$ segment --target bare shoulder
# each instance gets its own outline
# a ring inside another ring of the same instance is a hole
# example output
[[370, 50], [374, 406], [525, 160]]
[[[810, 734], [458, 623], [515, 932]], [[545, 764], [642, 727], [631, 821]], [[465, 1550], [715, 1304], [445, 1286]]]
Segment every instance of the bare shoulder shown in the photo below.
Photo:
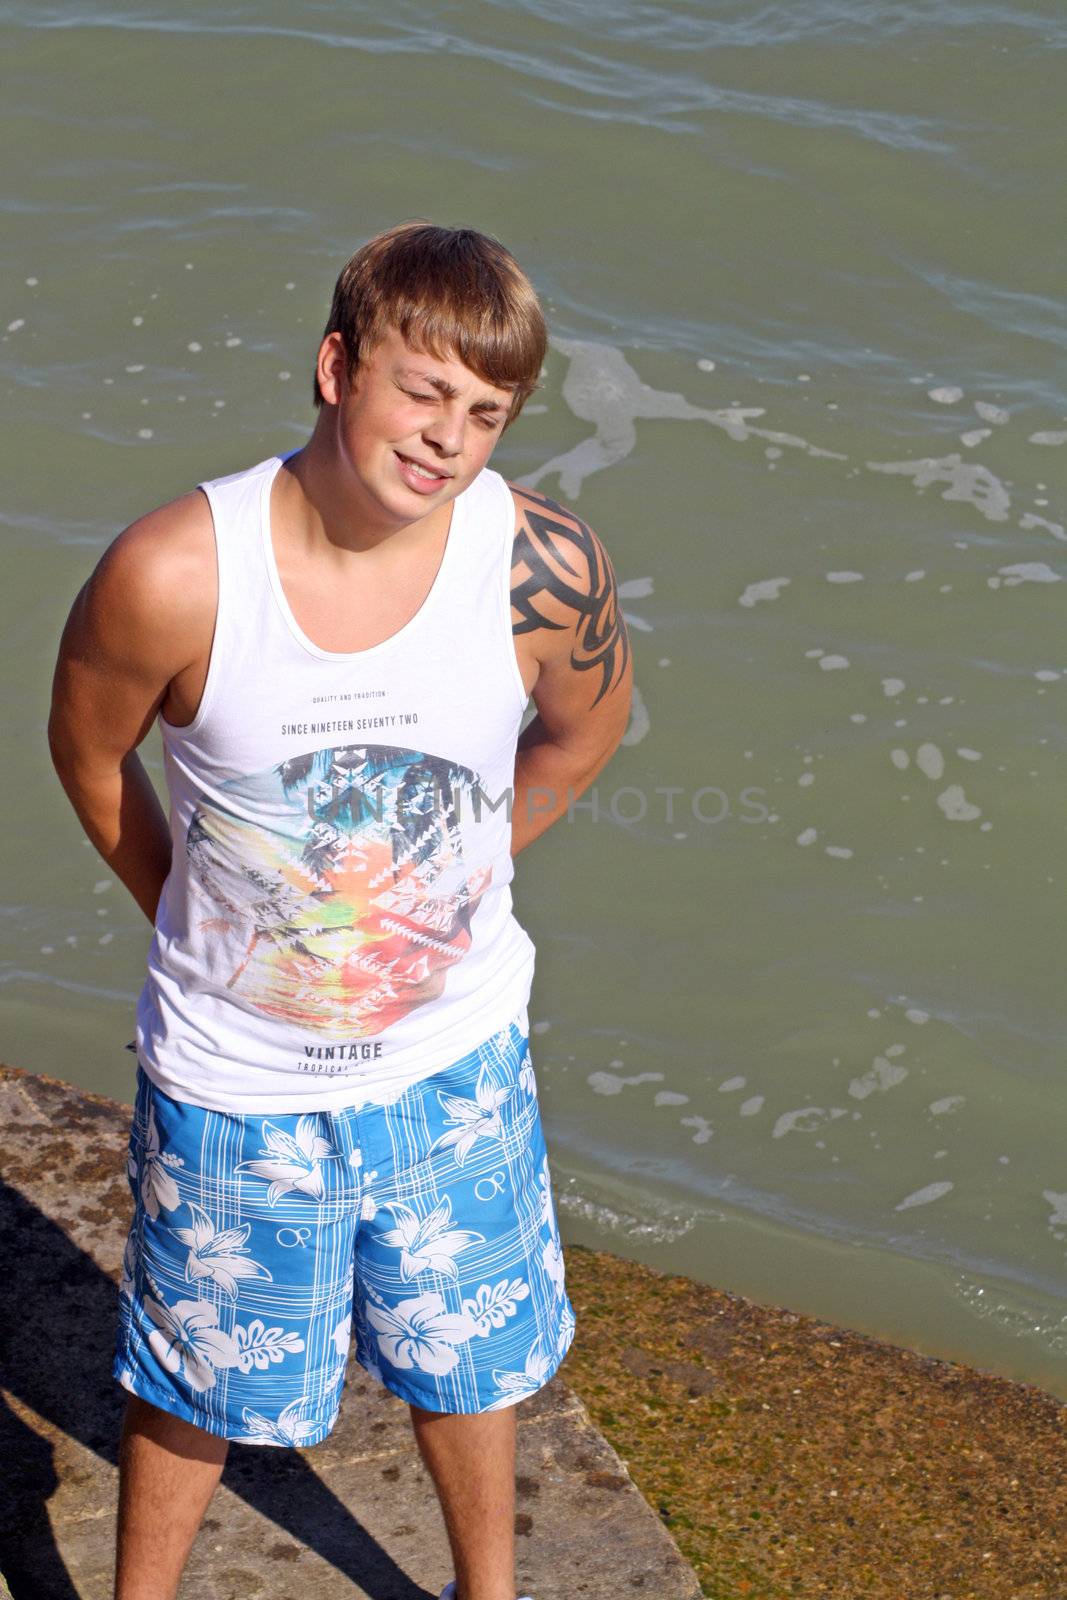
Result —
[[203, 602], [205, 588], [211, 591], [217, 583], [213, 521], [207, 497], [198, 488], [138, 517], [117, 536], [105, 552], [89, 582], [106, 592], [106, 599], [121, 603], [167, 599], [168, 608], [194, 612]]
[[608, 697], [628, 700], [632, 672], [629, 641], [618, 597], [618, 587], [613, 564], [600, 536], [575, 512], [535, 490], [511, 482], [516, 517], [511, 590], [514, 635], [528, 634], [543, 673], [546, 666], [565, 666], [573, 673], [590, 675], [586, 682], [596, 687], [592, 705]]
[[74, 601], [62, 633], [54, 676], [49, 736], [57, 760], [86, 747], [130, 749], [143, 738], [171, 683], [210, 652], [217, 601], [217, 575], [211, 507], [198, 489], [165, 504], [134, 521], [112, 541]]
[[102, 649], [120, 659], [151, 658], [175, 672], [201, 651], [205, 629], [209, 644], [217, 605], [217, 571], [212, 514], [206, 496], [198, 488], [138, 517], [112, 541], [75, 602], [70, 625], [90, 633]]
[[614, 583], [614, 574], [603, 541], [578, 514], [536, 490], [509, 482], [515, 507], [515, 565], [521, 561], [532, 567], [545, 562], [558, 574], [560, 581], [553, 586], [555, 599], [565, 604], [568, 594], [574, 604], [580, 596], [587, 600]]
[[141, 742], [173, 682], [189, 668], [194, 674], [210, 650], [217, 600], [217, 574], [212, 516], [205, 496], [198, 489], [165, 504], [134, 521], [112, 541], [74, 601], [62, 634], [54, 677], [48, 735], [57, 769], [73, 763], [85, 771], [102, 759], [109, 765]]

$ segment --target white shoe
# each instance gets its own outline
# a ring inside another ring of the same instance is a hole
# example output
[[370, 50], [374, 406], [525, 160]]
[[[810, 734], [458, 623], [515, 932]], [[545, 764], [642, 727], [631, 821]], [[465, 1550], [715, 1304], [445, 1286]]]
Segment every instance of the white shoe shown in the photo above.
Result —
[[[455, 1580], [450, 1580], [441, 1593], [439, 1600], [457, 1600], [457, 1594]], [[520, 1596], [517, 1600], [532, 1600], [531, 1596]]]

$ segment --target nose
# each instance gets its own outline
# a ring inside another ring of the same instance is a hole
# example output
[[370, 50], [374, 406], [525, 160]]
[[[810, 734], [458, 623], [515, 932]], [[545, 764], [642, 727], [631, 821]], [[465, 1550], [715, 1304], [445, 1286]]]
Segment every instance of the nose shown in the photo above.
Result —
[[446, 403], [440, 407], [424, 427], [423, 436], [439, 455], [446, 457], [458, 456], [462, 452], [467, 418], [461, 408]]

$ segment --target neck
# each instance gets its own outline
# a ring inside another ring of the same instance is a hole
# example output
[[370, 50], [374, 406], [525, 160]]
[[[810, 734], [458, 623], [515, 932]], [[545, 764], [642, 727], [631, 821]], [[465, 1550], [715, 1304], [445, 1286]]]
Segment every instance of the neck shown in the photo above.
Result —
[[355, 553], [374, 551], [395, 540], [395, 549], [412, 548], [447, 530], [451, 519], [451, 502], [409, 522], [395, 517], [374, 500], [352, 472], [347, 470], [336, 444], [337, 408], [325, 405], [320, 408], [311, 438], [301, 451], [284, 464], [278, 475], [277, 491], [282, 515], [296, 534], [311, 544], [325, 543]]

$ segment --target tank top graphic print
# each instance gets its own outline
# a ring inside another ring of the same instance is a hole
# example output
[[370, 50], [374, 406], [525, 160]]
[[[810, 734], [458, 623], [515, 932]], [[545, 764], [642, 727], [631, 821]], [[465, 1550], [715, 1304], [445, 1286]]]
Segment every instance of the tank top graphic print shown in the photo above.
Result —
[[389, 1102], [410, 1084], [457, 1059], [526, 1010], [533, 976], [535, 947], [512, 913], [511, 807], [517, 739], [527, 699], [515, 655], [509, 608], [514, 506], [504, 479], [487, 469], [456, 499], [439, 572], [419, 611], [390, 638], [366, 650], [342, 654], [317, 647], [299, 628], [282, 588], [271, 538], [270, 489], [285, 457], [275, 456], [246, 471], [201, 484], [212, 506], [219, 580], [218, 610], [206, 683], [194, 721], [178, 728], [160, 718], [170, 809], [173, 861], [160, 901], [136, 1023], [139, 1059], [150, 1078], [171, 1097], [215, 1109], [256, 1113]]

